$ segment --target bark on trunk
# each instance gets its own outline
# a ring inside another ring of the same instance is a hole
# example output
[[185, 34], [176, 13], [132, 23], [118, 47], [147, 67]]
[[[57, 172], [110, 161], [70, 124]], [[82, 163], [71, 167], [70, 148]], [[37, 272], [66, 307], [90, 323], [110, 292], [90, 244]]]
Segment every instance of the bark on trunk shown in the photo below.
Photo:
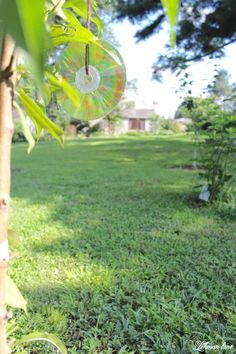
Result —
[[15, 68], [14, 51], [14, 42], [7, 34], [3, 39], [0, 63], [0, 354], [8, 354], [9, 350], [6, 337], [6, 323], [7, 319], [6, 302], [6, 283], [7, 265], [9, 260], [8, 243], [7, 239], [8, 235], [8, 224], [9, 212], [10, 196], [11, 150], [11, 145], [13, 130], [12, 107], [12, 103], [14, 88], [14, 76], [13, 72]]

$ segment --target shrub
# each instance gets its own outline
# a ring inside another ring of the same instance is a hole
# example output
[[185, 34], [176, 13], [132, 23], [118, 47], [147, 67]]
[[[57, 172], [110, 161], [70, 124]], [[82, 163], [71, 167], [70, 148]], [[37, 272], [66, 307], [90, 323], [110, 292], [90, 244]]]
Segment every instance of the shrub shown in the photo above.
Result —
[[162, 117], [158, 115], [153, 115], [155, 116], [151, 117], [150, 124], [150, 131], [153, 133], [157, 133], [157, 135], [160, 131], [160, 123], [163, 118]]
[[204, 184], [200, 186], [202, 189], [199, 198], [205, 201], [213, 202], [221, 198], [227, 200], [229, 197], [229, 187], [235, 175], [236, 145], [236, 117], [221, 111], [219, 115], [209, 117], [204, 117], [196, 123], [196, 134], [199, 142], [200, 160], [202, 172], [200, 174], [201, 177], [205, 179]]
[[162, 119], [160, 123], [161, 128], [161, 132], [164, 133], [170, 133], [177, 134], [182, 132], [185, 131], [185, 128], [183, 124], [177, 122], [173, 119]]
[[15, 120], [14, 123], [14, 131], [13, 135], [12, 140], [13, 143], [20, 142], [26, 142], [26, 139], [22, 131], [22, 126], [20, 121], [19, 120]]

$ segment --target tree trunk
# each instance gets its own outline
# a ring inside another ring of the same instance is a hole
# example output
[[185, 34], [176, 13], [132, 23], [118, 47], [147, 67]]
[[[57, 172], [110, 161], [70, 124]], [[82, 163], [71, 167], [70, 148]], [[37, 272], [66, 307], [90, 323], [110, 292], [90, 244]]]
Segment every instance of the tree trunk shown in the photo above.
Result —
[[3, 39], [1, 56], [0, 61], [0, 354], [8, 354], [9, 350], [6, 337], [6, 323], [7, 319], [6, 302], [6, 285], [7, 265], [9, 260], [8, 241], [8, 224], [9, 212], [10, 196], [11, 152], [11, 143], [13, 131], [12, 104], [15, 83], [14, 80], [15, 75], [14, 42], [8, 35], [5, 35]]

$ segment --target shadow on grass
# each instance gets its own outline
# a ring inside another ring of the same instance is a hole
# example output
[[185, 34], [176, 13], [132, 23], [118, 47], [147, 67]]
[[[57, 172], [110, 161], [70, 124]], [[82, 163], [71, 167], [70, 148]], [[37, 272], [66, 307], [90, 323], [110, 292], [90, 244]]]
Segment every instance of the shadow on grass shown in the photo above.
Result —
[[232, 243], [233, 226], [228, 230], [224, 230], [225, 224], [213, 208], [196, 208], [191, 203], [195, 172], [190, 170], [175, 170], [168, 167], [190, 164], [192, 155], [191, 143], [181, 138], [162, 138], [130, 139], [121, 138], [117, 139], [98, 139], [87, 141], [70, 141], [64, 151], [54, 144], [41, 144], [29, 159], [21, 148], [13, 153], [13, 195], [15, 199], [15, 213], [22, 230], [27, 228], [29, 236], [25, 241], [26, 257], [24, 266], [37, 277], [42, 270], [43, 280], [40, 286], [29, 278], [29, 285], [24, 285], [25, 293], [30, 301], [32, 319], [25, 320], [25, 325], [40, 330], [54, 331], [65, 336], [70, 347], [75, 346], [77, 351], [83, 346], [84, 353], [94, 353], [112, 348], [110, 352], [117, 353], [123, 346], [125, 351], [166, 353], [166, 348], [172, 346], [173, 352], [184, 350], [190, 354], [189, 344], [180, 341], [185, 337], [190, 340], [193, 333], [203, 333], [202, 340], [211, 339], [219, 332], [221, 323], [229, 333], [223, 313], [230, 313], [229, 307], [233, 304], [232, 271], [233, 248]]

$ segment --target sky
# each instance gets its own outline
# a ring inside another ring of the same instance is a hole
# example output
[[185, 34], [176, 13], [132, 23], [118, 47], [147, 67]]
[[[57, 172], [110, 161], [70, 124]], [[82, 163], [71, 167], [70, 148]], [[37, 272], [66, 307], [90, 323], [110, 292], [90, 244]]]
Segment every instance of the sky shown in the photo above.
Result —
[[[155, 109], [157, 113], [167, 118], [173, 118], [176, 109], [181, 102], [183, 94], [175, 92], [180, 87], [179, 80], [171, 72], [165, 72], [163, 76], [163, 82], [160, 83], [152, 79], [152, 66], [156, 59], [158, 54], [162, 52], [164, 46], [170, 38], [167, 30], [155, 35], [151, 36], [148, 40], [137, 43], [134, 37], [135, 32], [140, 28], [136, 25], [132, 25], [128, 20], [122, 21], [124, 22], [112, 24], [112, 29], [120, 45], [118, 49], [124, 60], [126, 66], [127, 76], [127, 80], [138, 79], [138, 95], [130, 94], [129, 98], [136, 101], [136, 108], [153, 108], [153, 102], [157, 102]], [[201, 95], [208, 83], [211, 83], [215, 72], [214, 71], [213, 61], [207, 61], [192, 65], [188, 71], [190, 73], [194, 83], [192, 87], [192, 94], [197, 96]], [[236, 45], [232, 45], [227, 48], [226, 57], [219, 62], [221, 67], [227, 69], [232, 78], [232, 82], [236, 82], [236, 63], [235, 59]]]

